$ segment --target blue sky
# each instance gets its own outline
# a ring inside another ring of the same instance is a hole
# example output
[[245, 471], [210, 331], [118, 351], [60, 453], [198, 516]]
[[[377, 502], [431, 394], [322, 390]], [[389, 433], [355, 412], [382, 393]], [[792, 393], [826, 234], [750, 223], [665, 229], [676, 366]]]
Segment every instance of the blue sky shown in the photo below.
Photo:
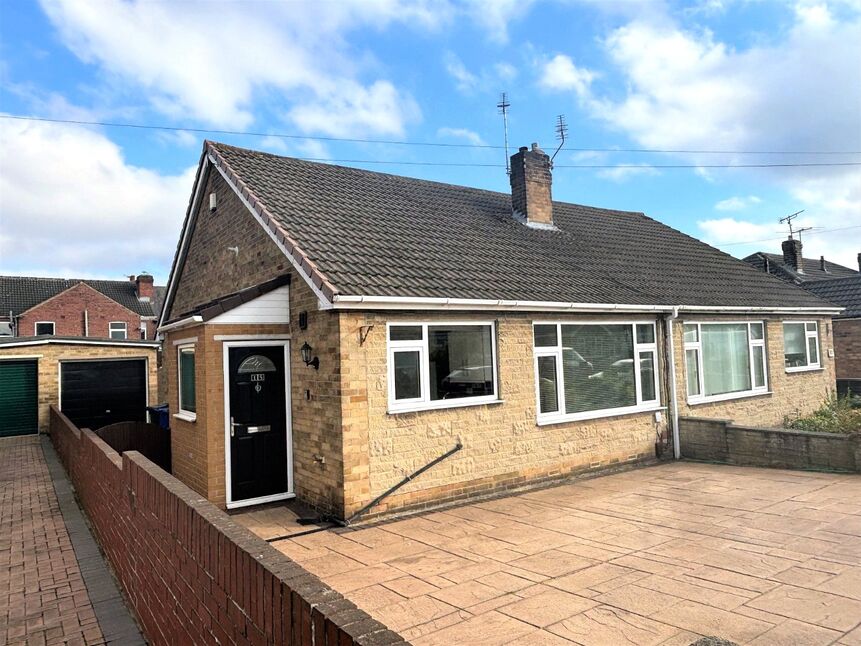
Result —
[[[779, 217], [804, 208], [798, 222], [815, 228], [803, 237], [806, 256], [822, 256], [853, 267], [861, 247], [861, 172], [858, 167], [707, 168], [715, 164], [861, 162], [861, 156], [605, 152], [585, 149], [630, 149], [750, 151], [861, 151], [861, 2], [786, 2], [711, 0], [700, 2], [577, 0], [542, 2], [524, 0], [327, 2], [142, 2], [49, 0], [39, 3], [3, 3], [0, 7], [0, 114], [298, 135], [288, 138], [210, 134], [208, 138], [293, 156], [386, 161], [351, 164], [377, 170], [507, 192], [503, 153], [500, 149], [404, 146], [323, 141], [313, 136], [502, 145], [502, 123], [495, 106], [501, 91], [509, 92], [511, 149], [536, 141], [552, 151], [556, 114], [566, 114], [570, 141], [557, 157], [553, 189], [555, 199], [644, 212], [740, 257], [758, 249], [778, 252], [783, 229]], [[0, 273], [117, 278], [146, 269], [166, 281], [205, 134], [0, 120]], [[468, 167], [406, 165], [396, 161], [500, 165]], [[563, 168], [584, 163], [611, 168]], [[683, 169], [656, 168], [667, 164], [695, 166]]]

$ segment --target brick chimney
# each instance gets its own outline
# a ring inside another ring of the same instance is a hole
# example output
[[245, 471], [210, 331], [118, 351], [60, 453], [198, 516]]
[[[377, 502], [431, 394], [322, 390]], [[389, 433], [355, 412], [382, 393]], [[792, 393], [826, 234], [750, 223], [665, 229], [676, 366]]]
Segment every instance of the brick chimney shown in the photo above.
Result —
[[511, 156], [511, 170], [510, 181], [512, 193], [512, 209], [515, 216], [525, 220], [527, 225], [546, 228], [553, 227], [552, 201], [551, 190], [552, 179], [550, 157], [541, 150], [537, 143], [533, 143], [531, 148], [521, 147], [518, 152]]
[[145, 302], [151, 302], [154, 295], [154, 280], [153, 276], [144, 273], [137, 276], [135, 280], [136, 293], [139, 300]]
[[857, 258], [859, 268], [859, 272], [861, 272], [861, 253], [858, 253]]
[[802, 257], [802, 242], [791, 238], [783, 241], [782, 246], [783, 256], [785, 264], [798, 273], [803, 274]]

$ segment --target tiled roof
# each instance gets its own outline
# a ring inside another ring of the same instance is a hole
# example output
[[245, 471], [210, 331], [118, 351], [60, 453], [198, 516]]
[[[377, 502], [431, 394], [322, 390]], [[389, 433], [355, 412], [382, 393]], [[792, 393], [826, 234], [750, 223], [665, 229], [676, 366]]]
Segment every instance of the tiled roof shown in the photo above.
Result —
[[765, 271], [765, 259], [767, 258], [770, 273], [787, 280], [799, 283], [804, 283], [825, 280], [830, 280], [843, 277], [857, 276], [859, 272], [847, 267], [825, 260], [825, 270], [822, 269], [820, 259], [802, 258], [802, 267], [805, 273], [799, 273], [785, 263], [782, 254], [758, 252], [744, 258], [744, 260], [761, 271]]
[[0, 317], [7, 317], [11, 309], [14, 317], [38, 304], [82, 282], [128, 309], [142, 316], [156, 316], [159, 310], [154, 310], [152, 304], [139, 301], [136, 295], [134, 282], [127, 280], [112, 281], [108, 280], [49, 278], [10, 276], [0, 276]]
[[554, 201], [555, 230], [529, 228], [511, 216], [510, 194], [476, 189], [284, 157], [210, 142], [206, 145], [221, 169], [248, 193], [245, 199], [265, 209], [288, 239], [288, 247], [297, 247], [334, 293], [348, 295], [425, 297], [647, 305], [822, 307], [826, 305], [812, 294], [754, 269], [743, 262], [638, 212], [617, 211]]
[[823, 281], [812, 282], [804, 285], [805, 288], [820, 297], [847, 309], [836, 318], [854, 318], [861, 317], [861, 274], [856, 273], [854, 276]]

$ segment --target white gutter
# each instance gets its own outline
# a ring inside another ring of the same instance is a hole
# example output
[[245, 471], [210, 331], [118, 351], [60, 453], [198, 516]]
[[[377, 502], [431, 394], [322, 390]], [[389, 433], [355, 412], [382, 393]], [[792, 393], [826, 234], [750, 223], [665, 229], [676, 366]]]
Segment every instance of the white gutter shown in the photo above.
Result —
[[195, 325], [203, 322], [203, 317], [199, 315], [194, 315], [178, 321], [158, 327], [156, 331], [160, 333], [167, 331]]
[[677, 317], [679, 311], [700, 312], [727, 312], [738, 313], [747, 312], [815, 314], [837, 314], [844, 308], [765, 307], [641, 305], [635, 304], [563, 302], [516, 300], [448, 298], [380, 296], [344, 295], [336, 294], [333, 298], [333, 309], [422, 309], [531, 311], [622, 312], [653, 312], [674, 313]]
[[674, 331], [674, 321], [678, 319], [679, 307], [674, 307], [672, 314], [665, 319], [668, 324], [668, 338], [670, 349], [669, 354], [670, 376], [670, 383], [667, 389], [672, 398], [672, 425], [674, 458], [679, 460], [681, 456], [680, 447], [679, 421], [678, 406], [678, 399], [675, 356]]

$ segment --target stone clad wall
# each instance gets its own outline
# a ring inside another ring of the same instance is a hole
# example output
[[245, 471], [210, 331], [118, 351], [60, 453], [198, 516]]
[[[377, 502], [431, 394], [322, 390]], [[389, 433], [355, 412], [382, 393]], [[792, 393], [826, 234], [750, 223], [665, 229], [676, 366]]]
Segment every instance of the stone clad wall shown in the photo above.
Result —
[[724, 462], [736, 465], [800, 469], [846, 471], [861, 471], [861, 433], [850, 434], [810, 433], [781, 429], [757, 428], [735, 425], [725, 420], [687, 417], [680, 419], [681, 446], [683, 457], [698, 460]]
[[[345, 457], [345, 493], [347, 514], [462, 441], [463, 449], [421, 476], [373, 510], [378, 513], [395, 508], [456, 499], [565, 476], [577, 472], [610, 467], [654, 458], [656, 435], [665, 429], [666, 415], [660, 423], [652, 412], [541, 426], [536, 425], [536, 401], [532, 333], [532, 319], [574, 321], [579, 317], [492, 313], [481, 314], [416, 312], [404, 314], [341, 313], [342, 393]], [[404, 321], [493, 321], [497, 324], [500, 403], [448, 409], [394, 414], [388, 414], [386, 322]], [[359, 344], [359, 329], [373, 324], [364, 344]]]
[[[818, 408], [835, 387], [835, 372], [834, 359], [828, 356], [828, 350], [833, 347], [830, 318], [818, 318], [820, 335], [820, 361], [823, 369], [804, 372], [787, 373], [784, 366], [783, 321], [790, 321], [793, 317], [710, 317], [686, 317], [691, 321], [752, 320], [764, 320], [766, 324], [765, 336], [767, 360], [768, 394], [709, 403], [687, 404], [685, 361], [683, 343], [683, 317], [676, 322], [674, 330], [677, 389], [679, 396], [679, 416], [730, 419], [740, 424], [763, 426], [781, 426], [785, 416], [804, 416]], [[794, 317], [798, 320], [811, 320], [811, 317], [802, 318]]]

